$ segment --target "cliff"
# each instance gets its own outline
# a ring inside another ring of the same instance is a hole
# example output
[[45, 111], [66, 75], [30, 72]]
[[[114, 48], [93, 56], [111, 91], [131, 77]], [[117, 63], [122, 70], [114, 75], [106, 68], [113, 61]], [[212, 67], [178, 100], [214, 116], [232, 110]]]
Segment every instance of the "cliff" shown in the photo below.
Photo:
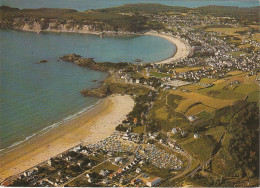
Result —
[[110, 26], [102, 23], [93, 23], [85, 24], [83, 23], [79, 24], [74, 21], [75, 20], [62, 21], [64, 20], [53, 19], [47, 20], [43, 18], [39, 20], [34, 18], [15, 18], [11, 20], [7, 19], [3, 20], [2, 18], [0, 21], [0, 28], [5, 29], [21, 30], [26, 31], [37, 31], [35, 32], [44, 31], [65, 32], [77, 32], [81, 33], [96, 32], [102, 32], [103, 29], [108, 30], [108, 31], [112, 29]]
[[146, 18], [141, 16], [140, 17], [134, 16], [123, 15], [114, 13], [107, 13], [88, 11], [83, 12], [79, 12], [75, 10], [67, 9], [52, 9], [48, 8], [36, 9], [25, 9], [21, 10], [16, 8], [12, 8], [5, 6], [0, 6], [0, 29], [9, 29], [29, 31], [45, 31], [68, 32], [72, 32], [89, 33], [93, 32], [97, 33], [108, 32], [128, 32], [132, 33], [141, 32], [146, 29]]

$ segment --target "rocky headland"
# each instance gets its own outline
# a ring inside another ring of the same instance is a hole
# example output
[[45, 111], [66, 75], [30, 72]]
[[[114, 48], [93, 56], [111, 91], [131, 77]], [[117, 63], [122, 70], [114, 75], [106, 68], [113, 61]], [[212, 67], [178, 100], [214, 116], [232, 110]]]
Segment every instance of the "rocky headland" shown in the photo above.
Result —
[[99, 63], [95, 62], [93, 58], [83, 58], [82, 56], [75, 54], [68, 54], [61, 57], [59, 59], [65, 62], [70, 62], [76, 65], [80, 66], [85, 67], [92, 70], [99, 71], [108, 72], [109, 76], [97, 87], [96, 88], [86, 89], [80, 92], [85, 96], [89, 96], [93, 97], [102, 98], [106, 97], [112, 94], [125, 94], [132, 95], [136, 93], [136, 92], [145, 93], [149, 92], [149, 89], [146, 88], [141, 86], [136, 86], [132, 84], [120, 82], [115, 81], [114, 77], [117, 75], [113, 74], [111, 74], [121, 69], [126, 68], [129, 66], [134, 66], [130, 63], [117, 63], [105, 62]]

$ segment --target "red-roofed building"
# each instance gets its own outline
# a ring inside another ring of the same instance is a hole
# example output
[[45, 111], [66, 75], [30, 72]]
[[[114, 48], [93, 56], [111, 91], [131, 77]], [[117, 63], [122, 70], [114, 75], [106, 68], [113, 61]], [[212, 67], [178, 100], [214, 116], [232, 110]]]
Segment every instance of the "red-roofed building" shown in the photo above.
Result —
[[121, 175], [123, 172], [124, 171], [120, 168], [121, 169], [118, 169], [116, 173], [117, 175]]

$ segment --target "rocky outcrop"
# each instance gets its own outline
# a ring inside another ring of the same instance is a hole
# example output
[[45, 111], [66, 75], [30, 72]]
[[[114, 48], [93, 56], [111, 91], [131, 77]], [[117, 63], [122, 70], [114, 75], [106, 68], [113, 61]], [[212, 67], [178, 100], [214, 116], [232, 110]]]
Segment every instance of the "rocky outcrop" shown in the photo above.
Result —
[[109, 96], [111, 93], [112, 95], [112, 93], [108, 86], [106, 85], [102, 85], [96, 88], [88, 89], [84, 89], [86, 90], [81, 91], [81, 95], [82, 94], [85, 96], [93, 97], [102, 98]]
[[82, 58], [82, 56], [74, 54], [68, 54], [61, 57], [60, 56], [60, 60], [67, 62], [70, 62], [76, 64], [76, 65], [86, 67], [92, 70], [100, 71], [105, 72], [113, 71], [124, 68], [132, 64], [128, 63], [112, 63], [110, 62], [96, 63], [93, 58]]
[[73, 54], [67, 54], [60, 58], [60, 60], [67, 62], [70, 62], [76, 64], [76, 65], [85, 67], [90, 69], [93, 70], [105, 72], [109, 71], [111, 69], [105, 64], [107, 63], [97, 63], [92, 59], [94, 58], [83, 58], [79, 55]]

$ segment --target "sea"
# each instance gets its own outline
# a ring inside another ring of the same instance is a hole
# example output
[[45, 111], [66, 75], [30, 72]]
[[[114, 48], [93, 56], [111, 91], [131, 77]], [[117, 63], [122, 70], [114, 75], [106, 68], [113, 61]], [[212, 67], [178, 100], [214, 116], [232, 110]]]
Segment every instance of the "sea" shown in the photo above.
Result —
[[[82, 114], [90, 109], [98, 103], [99, 99], [89, 97], [85, 97], [80, 94], [80, 90], [96, 87], [108, 76], [103, 72], [93, 71], [86, 68], [79, 67], [70, 63], [58, 61], [58, 58], [69, 53], [74, 53], [93, 58], [98, 62], [108, 61], [116, 63], [121, 62], [132, 62], [136, 59], [140, 59], [144, 62], [152, 62], [164, 59], [172, 55], [177, 48], [166, 40], [158, 37], [150, 36], [114, 37], [109, 37], [101, 38], [95, 35], [64, 33], [52, 33], [44, 32], [39, 34], [31, 32], [0, 30], [0, 156], [36, 136], [43, 134], [65, 122]], [[194, 7], [209, 5], [216, 5], [246, 7], [260, 6], [258, 1], [187, 1], [161, 0], [0, 0], [0, 5], [5, 5], [22, 9], [25, 8], [66, 8], [75, 9], [81, 11], [88, 9], [96, 9], [117, 6], [132, 3], [158, 3], [175, 6]], [[37, 63], [44, 59], [49, 62], [43, 63]]]

